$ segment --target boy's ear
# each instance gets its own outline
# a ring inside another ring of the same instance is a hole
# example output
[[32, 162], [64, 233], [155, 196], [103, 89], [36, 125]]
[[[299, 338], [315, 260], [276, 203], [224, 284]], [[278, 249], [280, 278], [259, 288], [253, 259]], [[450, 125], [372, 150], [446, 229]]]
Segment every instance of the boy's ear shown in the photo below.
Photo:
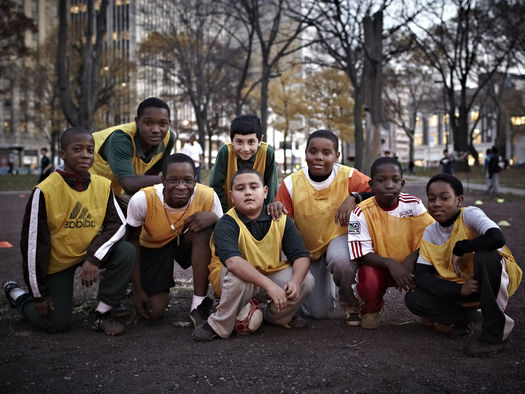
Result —
[[371, 179], [369, 179], [368, 184], [371, 190], [373, 187], [373, 180]]
[[261, 137], [258, 142], [258, 146], [260, 147], [262, 143], [264, 137], [264, 133], [262, 136], [261, 134]]
[[461, 195], [457, 197], [457, 208], [462, 207], [463, 201], [464, 201], [464, 197], [465, 196]]
[[59, 152], [59, 156], [61, 160], [65, 161], [65, 155], [66, 155], [64, 150], [60, 150]]
[[264, 196], [265, 200], [268, 194], [268, 186], [264, 186]]
[[229, 193], [229, 197], [233, 204], [234, 206], [235, 204], [235, 202], [233, 198], [232, 192], [230, 189]]
[[340, 154], [339, 150], [336, 154], [336, 159], [339, 159], [340, 155]]

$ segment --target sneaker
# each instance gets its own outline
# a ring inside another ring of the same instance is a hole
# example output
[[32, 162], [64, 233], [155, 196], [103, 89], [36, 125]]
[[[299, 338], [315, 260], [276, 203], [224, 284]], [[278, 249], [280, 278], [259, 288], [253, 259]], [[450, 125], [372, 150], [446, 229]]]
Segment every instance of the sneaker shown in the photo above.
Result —
[[12, 299], [9, 294], [13, 289], [17, 288], [21, 290], [22, 290], [17, 284], [17, 283], [13, 281], [9, 281], [4, 284], [3, 289], [4, 292], [9, 303], [11, 307], [12, 308], [16, 308], [15, 300]]
[[471, 357], [481, 357], [493, 355], [507, 346], [510, 341], [510, 335], [505, 340], [498, 344], [489, 343], [482, 340], [478, 338], [472, 345], [468, 346], [466, 350], [466, 354]]
[[284, 325], [283, 326], [283, 327], [291, 329], [304, 329], [308, 328], [308, 323], [305, 319], [301, 318], [296, 315], [294, 315], [288, 324]]
[[481, 311], [477, 310], [474, 314], [470, 319], [465, 327], [457, 327], [454, 325], [449, 332], [452, 337], [457, 338], [465, 338], [469, 337], [480, 324], [482, 320], [482, 315]]
[[210, 312], [213, 305], [213, 301], [208, 297], [206, 297], [197, 308], [193, 309], [190, 313], [190, 318], [193, 322], [195, 329], [205, 323], [210, 315]]
[[195, 340], [200, 341], [210, 341], [214, 338], [218, 336], [218, 335], [209, 324], [207, 321], [206, 322], [196, 328], [193, 332], [193, 336]]
[[121, 324], [113, 320], [111, 316], [111, 310], [103, 314], [97, 311], [95, 311], [93, 315], [91, 327], [96, 331], [102, 331], [111, 336], [124, 334], [125, 327]]
[[347, 312], [346, 317], [346, 325], [351, 326], [357, 326], [361, 325], [361, 319], [358, 312]]
[[115, 319], [116, 318], [124, 318], [129, 317], [131, 313], [130, 312], [122, 303], [119, 303], [119, 304], [111, 309], [111, 317]]

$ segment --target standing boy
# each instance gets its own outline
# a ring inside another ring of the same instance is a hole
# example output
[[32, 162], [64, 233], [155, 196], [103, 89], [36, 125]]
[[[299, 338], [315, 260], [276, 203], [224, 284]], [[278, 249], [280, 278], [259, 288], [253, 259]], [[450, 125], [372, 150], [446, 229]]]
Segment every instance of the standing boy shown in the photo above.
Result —
[[231, 184], [231, 180], [236, 171], [245, 168], [251, 168], [260, 173], [264, 181], [264, 185], [268, 187], [268, 193], [264, 203], [267, 204], [273, 201], [275, 197], [277, 189], [277, 174], [274, 153], [274, 149], [269, 145], [261, 140], [263, 139], [261, 120], [255, 115], [239, 115], [233, 121], [231, 125], [230, 132], [231, 143], [225, 144], [218, 152], [215, 164], [213, 168], [210, 180], [210, 185], [215, 191], [219, 197], [224, 213], [233, 207], [229, 194]]
[[370, 186], [376, 197], [359, 204], [352, 212], [348, 229], [348, 244], [352, 259], [361, 264], [357, 274], [357, 284], [353, 286], [362, 303], [360, 311], [362, 327], [368, 329], [378, 328], [384, 302], [383, 298], [388, 288], [394, 286], [401, 291], [412, 291], [414, 287], [413, 273], [418, 249], [425, 227], [433, 222], [419, 198], [401, 192], [405, 184], [400, 163], [396, 159], [389, 157], [381, 157], [372, 164]]
[[80, 127], [74, 127], [62, 132], [60, 157], [64, 162], [64, 170], [58, 169], [34, 189], [26, 208], [21, 239], [21, 247], [23, 258], [24, 277], [29, 290], [29, 294], [20, 289], [14, 282], [7, 282], [3, 287], [9, 302], [28, 320], [38, 327], [51, 332], [67, 331], [71, 323], [74, 273], [79, 266], [82, 285], [89, 287], [97, 281], [99, 268], [106, 271], [99, 284], [98, 295], [99, 302], [92, 319], [92, 328], [112, 336], [124, 333], [124, 326], [112, 320], [110, 310], [124, 297], [133, 265], [135, 254], [132, 244], [121, 240], [125, 233], [124, 217], [116, 202], [108, 179], [88, 173], [94, 159], [94, 141], [90, 131]]
[[[175, 135], [169, 130], [170, 120], [170, 109], [165, 102], [157, 98], [148, 98], [138, 105], [137, 116], [134, 122], [113, 127], [94, 133], [95, 144], [95, 161], [90, 173], [103, 176], [110, 180], [116, 196], [122, 207], [126, 209], [130, 196], [142, 188], [160, 183], [159, 173], [162, 168], [162, 163], [165, 158], [170, 155], [175, 143]], [[126, 196], [121, 196], [124, 192]]]
[[134, 244], [137, 252], [132, 278], [134, 307], [131, 320], [136, 322], [140, 316], [152, 320], [161, 319], [169, 302], [169, 291], [174, 285], [173, 275], [174, 259], [184, 270], [191, 266], [193, 270], [194, 294], [189, 316], [196, 326], [204, 322], [208, 316], [212, 301], [206, 297], [208, 286], [208, 267], [211, 256], [209, 242], [213, 228], [222, 212], [218, 198], [212, 189], [201, 184], [196, 184], [194, 161], [187, 155], [178, 153], [170, 156], [164, 160], [161, 179], [162, 183], [139, 191], [131, 198], [128, 209], [129, 240]]
[[[307, 316], [324, 320], [334, 307], [335, 295], [334, 281], [339, 288], [339, 303], [346, 311], [346, 324], [352, 326], [359, 325], [359, 302], [355, 297], [352, 289], [358, 265], [352, 261], [348, 252], [347, 242], [348, 222], [351, 213], [356, 204], [372, 195], [368, 184], [369, 178], [355, 169], [336, 163], [340, 155], [338, 148], [338, 137], [328, 130], [318, 130], [311, 134], [307, 142], [306, 155], [307, 169], [303, 169], [285, 178], [278, 191], [276, 200], [284, 205], [284, 212], [293, 218], [302, 239], [310, 253], [310, 271], [315, 279], [315, 287], [311, 295], [303, 304], [302, 309]], [[276, 202], [270, 208], [277, 206]]]
[[204, 167], [204, 161], [203, 150], [201, 146], [197, 141], [196, 136], [192, 134], [188, 143], [185, 144], [183, 148], [183, 153], [187, 155], [193, 159], [195, 164], [196, 178], [199, 183], [201, 182], [201, 166]]
[[[213, 257], [210, 266], [210, 278], [216, 295], [220, 295], [220, 302], [215, 313], [208, 318], [207, 322], [197, 328], [192, 335], [199, 341], [208, 341], [217, 336], [227, 339], [233, 331], [237, 315], [243, 306], [254, 297], [259, 301], [270, 301], [264, 312], [265, 319], [271, 323], [289, 328], [306, 328], [307, 322], [295, 315], [304, 299], [311, 293], [314, 283], [312, 275], [308, 273], [309, 265], [308, 253], [304, 246], [292, 220], [285, 216], [279, 221], [273, 221], [263, 205], [268, 193], [268, 187], [264, 185], [261, 175], [253, 169], [239, 170], [232, 178], [230, 196], [235, 207], [227, 212], [218, 222], [213, 237]], [[288, 256], [288, 261], [281, 261], [282, 251]]]
[[446, 148], [443, 152], [444, 156], [440, 161], [440, 168], [441, 166], [442, 173], [451, 174], [451, 175], [454, 173], [453, 168], [453, 163], [454, 161], [452, 157], [449, 153], [447, 149]]
[[[467, 355], [477, 357], [494, 354], [506, 346], [515, 323], [505, 312], [511, 295], [516, 291], [521, 281], [522, 272], [505, 244], [505, 238], [500, 228], [477, 207], [461, 208], [463, 201], [463, 186], [460, 180], [452, 176], [441, 174], [431, 178], [427, 185], [428, 207], [430, 213], [436, 222], [426, 228], [421, 245], [415, 273], [416, 288], [413, 293], [408, 293], [405, 298], [406, 305], [415, 314], [438, 324], [454, 325], [449, 333], [455, 337], [465, 337], [470, 335], [483, 318], [482, 330], [478, 340], [466, 349]], [[477, 311], [477, 306], [472, 304], [480, 301], [482, 316]]]

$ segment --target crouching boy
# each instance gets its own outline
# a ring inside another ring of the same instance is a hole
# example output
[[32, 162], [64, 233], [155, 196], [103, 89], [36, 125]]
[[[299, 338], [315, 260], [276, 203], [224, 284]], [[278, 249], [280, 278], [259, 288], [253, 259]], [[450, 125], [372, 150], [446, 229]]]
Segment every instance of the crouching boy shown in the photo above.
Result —
[[[253, 298], [263, 302], [270, 301], [264, 312], [265, 321], [288, 328], [306, 328], [308, 322], [296, 316], [302, 302], [312, 291], [314, 284], [313, 276], [309, 272], [309, 253], [305, 248], [292, 220], [285, 215], [278, 221], [272, 221], [264, 206], [264, 202], [268, 189], [263, 183], [261, 175], [253, 169], [242, 169], [233, 176], [231, 186], [230, 197], [234, 205], [218, 222], [211, 242], [212, 252], [212, 261], [210, 265], [210, 280], [216, 294], [221, 296], [216, 313], [212, 314], [205, 323], [195, 329], [193, 336], [197, 341], [208, 341], [217, 336], [227, 339], [233, 331], [237, 315], [243, 306]], [[285, 262], [281, 261], [283, 251], [290, 261]]]

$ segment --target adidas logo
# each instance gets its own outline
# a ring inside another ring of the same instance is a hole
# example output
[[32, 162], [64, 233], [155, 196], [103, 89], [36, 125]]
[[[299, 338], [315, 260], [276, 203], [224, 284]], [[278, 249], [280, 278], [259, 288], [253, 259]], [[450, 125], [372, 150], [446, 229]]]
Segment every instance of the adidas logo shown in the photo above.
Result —
[[69, 217], [69, 220], [65, 224], [65, 228], [88, 228], [95, 227], [95, 222], [92, 217], [87, 208], [83, 206], [81, 202], [77, 201], [77, 202]]

